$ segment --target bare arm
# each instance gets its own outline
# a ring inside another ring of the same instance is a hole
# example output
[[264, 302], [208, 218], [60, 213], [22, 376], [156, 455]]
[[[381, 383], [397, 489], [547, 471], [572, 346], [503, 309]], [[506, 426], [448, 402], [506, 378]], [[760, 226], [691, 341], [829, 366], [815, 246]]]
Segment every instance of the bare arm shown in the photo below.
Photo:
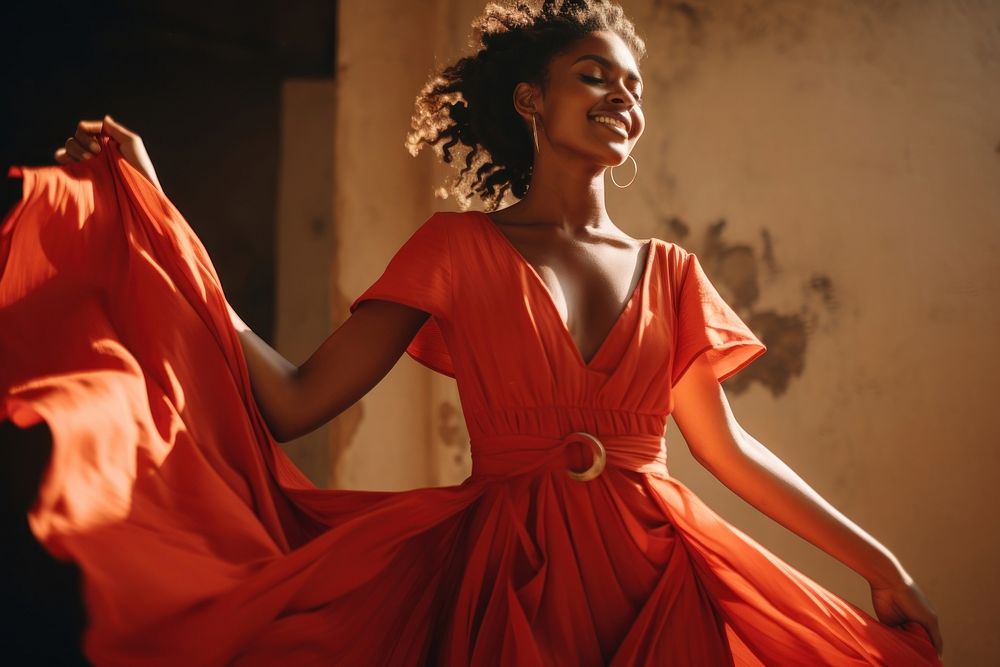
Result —
[[314, 430], [344, 411], [371, 390], [395, 364], [429, 315], [423, 311], [390, 301], [370, 300], [362, 303], [351, 316], [328, 337], [304, 364], [297, 367], [262, 340], [230, 309], [230, 316], [238, 332], [247, 362], [254, 396], [271, 433], [280, 442], [286, 442]]
[[674, 388], [675, 400], [674, 418], [695, 458], [725, 485], [763, 513], [843, 562], [871, 582], [893, 583], [907, 577], [902, 567], [890, 551], [833, 507], [785, 464], [737, 423], [721, 385], [703, 354], [692, 365]]
[[919, 622], [926, 627], [940, 653], [942, 644], [936, 616], [912, 578], [891, 551], [841, 513], [814, 490], [783, 462], [737, 423], [725, 394], [705, 356], [701, 355], [691, 366], [673, 389], [675, 401], [673, 415], [694, 457], [725, 485], [766, 515], [841, 561], [866, 578], [872, 586], [876, 611], [883, 622], [900, 621], [899, 615]]

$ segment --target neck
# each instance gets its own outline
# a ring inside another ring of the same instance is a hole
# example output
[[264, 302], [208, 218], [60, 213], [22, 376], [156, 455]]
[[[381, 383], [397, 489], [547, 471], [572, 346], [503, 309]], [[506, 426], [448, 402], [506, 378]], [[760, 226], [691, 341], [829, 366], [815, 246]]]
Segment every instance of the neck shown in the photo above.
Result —
[[569, 235], [586, 230], [592, 232], [612, 225], [606, 209], [605, 200], [604, 168], [578, 160], [561, 160], [543, 151], [537, 158], [529, 188], [525, 197], [516, 205], [523, 219], [527, 219], [560, 228]]

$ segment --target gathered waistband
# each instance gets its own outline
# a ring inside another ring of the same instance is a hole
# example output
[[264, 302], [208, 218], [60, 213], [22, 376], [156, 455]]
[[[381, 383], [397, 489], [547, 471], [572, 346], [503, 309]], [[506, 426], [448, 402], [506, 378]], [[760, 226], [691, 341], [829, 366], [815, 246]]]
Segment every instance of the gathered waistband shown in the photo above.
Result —
[[476, 479], [509, 477], [542, 470], [565, 469], [568, 475], [581, 481], [596, 478], [608, 466], [664, 476], [668, 474], [665, 441], [661, 435], [649, 434], [610, 434], [598, 435], [576, 430], [561, 437], [518, 433], [477, 437], [470, 442], [473, 466], [471, 478]]

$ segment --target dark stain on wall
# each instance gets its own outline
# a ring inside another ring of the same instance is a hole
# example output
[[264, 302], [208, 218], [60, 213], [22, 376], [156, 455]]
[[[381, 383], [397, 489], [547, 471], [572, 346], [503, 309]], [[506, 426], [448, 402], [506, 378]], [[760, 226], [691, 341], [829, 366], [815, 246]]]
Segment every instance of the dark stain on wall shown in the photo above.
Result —
[[661, 20], [682, 20], [692, 32], [696, 33], [700, 31], [706, 19], [706, 13], [700, 3], [696, 2], [671, 0], [654, 0], [653, 5], [654, 11]]
[[665, 222], [667, 228], [671, 236], [677, 240], [678, 244], [683, 245], [682, 241], [686, 240], [691, 232], [689, 226], [680, 219], [676, 217], [670, 217]]
[[[913, 5], [902, 0], [839, 0], [835, 2], [811, 2], [807, 0], [652, 0], [649, 26], [666, 32], [665, 45], [657, 46], [667, 51], [667, 62], [656, 79], [665, 82], [675, 82], [688, 78], [697, 66], [705, 49], [716, 49], [731, 58], [738, 58], [747, 44], [766, 44], [777, 53], [791, 57], [804, 45], [813, 41], [834, 23], [840, 23], [865, 36], [854, 54], [862, 61], [871, 63], [879, 58], [884, 44], [887, 27], [899, 21], [899, 14]], [[995, 43], [984, 40], [973, 48], [977, 57], [984, 63], [1000, 61], [1000, 50]], [[652, 29], [646, 27], [646, 37], [652, 36]]]
[[443, 400], [438, 403], [437, 412], [437, 434], [439, 439], [449, 451], [451, 462], [458, 466], [465, 465], [469, 457], [468, 446], [468, 436], [461, 410], [457, 404], [449, 400]]
[[773, 396], [781, 396], [787, 391], [793, 379], [804, 372], [807, 346], [821, 310], [835, 311], [838, 305], [832, 278], [818, 272], [803, 280], [802, 301], [794, 311], [784, 312], [761, 305], [762, 287], [782, 273], [775, 251], [771, 232], [766, 229], [761, 230], [761, 250], [757, 250], [749, 244], [726, 240], [727, 220], [723, 218], [709, 225], [697, 236], [691, 235], [692, 226], [675, 216], [662, 219], [662, 240], [675, 243], [698, 256], [706, 273], [723, 298], [766, 345], [769, 351], [723, 383], [728, 393], [740, 394], [756, 383], [768, 389]]

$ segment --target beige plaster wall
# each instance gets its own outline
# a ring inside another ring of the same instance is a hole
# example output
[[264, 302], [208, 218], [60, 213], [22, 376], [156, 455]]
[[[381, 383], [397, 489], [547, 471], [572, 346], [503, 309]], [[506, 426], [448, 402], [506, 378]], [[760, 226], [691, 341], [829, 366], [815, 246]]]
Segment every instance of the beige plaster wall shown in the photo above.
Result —
[[[295, 364], [302, 364], [330, 333], [332, 325], [330, 305], [334, 279], [330, 264], [335, 248], [335, 233], [331, 184], [333, 178], [336, 84], [332, 79], [288, 80], [282, 86], [281, 124], [282, 129], [276, 228], [276, 319], [275, 348]], [[285, 450], [296, 464], [319, 486], [329, 486], [333, 476], [330, 445], [332, 433], [345, 423], [337, 420], [285, 445]]]
[[[333, 306], [336, 321], [346, 317], [348, 304], [379, 276], [394, 252], [433, 211], [431, 160], [413, 161], [403, 146], [415, 95], [433, 64], [433, 46], [440, 23], [435, 20], [436, 3], [340, 2], [337, 69], [338, 87], [334, 205], [338, 241], [335, 268], [339, 292]], [[336, 420], [344, 422], [333, 444], [334, 484], [340, 488], [400, 490], [435, 483], [434, 460], [440, 450], [435, 446], [432, 400], [439, 380], [406, 356], [372, 392]]]
[[[650, 47], [645, 61], [647, 130], [634, 152], [640, 169], [635, 185], [621, 192], [609, 184], [609, 211], [634, 236], [660, 236], [698, 253], [721, 292], [768, 344], [770, 352], [725, 385], [739, 421], [832, 503], [890, 547], [918, 580], [941, 614], [950, 665], [987, 665], [1000, 661], [994, 622], [1000, 588], [991, 570], [1000, 553], [993, 509], [997, 498], [1000, 427], [994, 406], [1000, 358], [992, 344], [1000, 330], [1000, 231], [1000, 4], [986, 1], [728, 0], [678, 2], [639, 0], [623, 3]], [[453, 61], [466, 47], [469, 23], [485, 4], [480, 0], [435, 0], [420, 3], [340, 2], [334, 203], [336, 250], [330, 267], [337, 289], [331, 300], [332, 322], [344, 320], [347, 304], [380, 274], [392, 253], [434, 210], [458, 207], [430, 196], [445, 172], [429, 150], [412, 159], [403, 147], [414, 97], [435, 64]], [[404, 357], [377, 388], [334, 422], [330, 449], [331, 483], [341, 488], [399, 489], [457, 483], [468, 474], [467, 440], [453, 383]], [[731, 522], [840, 595], [871, 611], [867, 586], [857, 575], [747, 505], [693, 462], [671, 422], [671, 471]]]

